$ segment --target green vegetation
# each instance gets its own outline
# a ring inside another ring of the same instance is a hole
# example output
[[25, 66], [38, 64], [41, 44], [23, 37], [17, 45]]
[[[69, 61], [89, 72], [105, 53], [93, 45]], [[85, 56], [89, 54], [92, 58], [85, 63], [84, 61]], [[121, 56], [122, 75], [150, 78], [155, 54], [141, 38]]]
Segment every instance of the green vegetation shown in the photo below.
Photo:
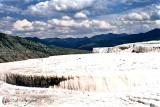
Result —
[[56, 47], [52, 46], [48, 46], [41, 43], [32, 41], [27, 39], [15, 36], [5, 35], [7, 34], [0, 33], [0, 62], [4, 62], [17, 61], [29, 59], [34, 58], [41, 58], [51, 56], [58, 55], [75, 54], [84, 54], [89, 52], [90, 51], [85, 51], [72, 49]]

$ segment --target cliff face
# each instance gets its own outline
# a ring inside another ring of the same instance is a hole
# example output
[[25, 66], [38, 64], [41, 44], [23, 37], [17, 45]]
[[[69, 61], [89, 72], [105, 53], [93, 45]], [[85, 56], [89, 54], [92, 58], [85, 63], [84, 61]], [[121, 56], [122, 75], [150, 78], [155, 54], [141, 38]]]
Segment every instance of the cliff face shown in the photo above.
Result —
[[160, 52], [160, 41], [151, 41], [149, 42], [144, 42], [136, 43], [128, 44], [120, 45], [113, 47], [96, 48], [93, 49], [93, 53], [109, 53], [124, 52], [139, 53], [154, 52]]

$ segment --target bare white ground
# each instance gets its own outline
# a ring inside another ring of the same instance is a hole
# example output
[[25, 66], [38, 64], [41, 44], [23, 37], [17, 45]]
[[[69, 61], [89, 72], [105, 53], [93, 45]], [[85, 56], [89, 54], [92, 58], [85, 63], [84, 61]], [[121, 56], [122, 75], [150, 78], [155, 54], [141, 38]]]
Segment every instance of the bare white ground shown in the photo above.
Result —
[[160, 52], [160, 41], [150, 41], [146, 42], [143, 42], [131, 43], [119, 45], [112, 47], [105, 47], [101, 48], [103, 47], [95, 48], [93, 49], [93, 53], [111, 53], [122, 52], [126, 52], [139, 53], [154, 52]]
[[[32, 107], [49, 107], [56, 106], [60, 107], [67, 106], [80, 106], [120, 107], [160, 107], [160, 57], [159, 53], [138, 53], [140, 54], [132, 53], [103, 53], [99, 54], [73, 55], [59, 56], [55, 56], [47, 58], [39, 59], [33, 59], [25, 61], [14, 62], [8, 63], [4, 63], [0, 64], [0, 106], [8, 107], [15, 106], [21, 107], [25, 106]], [[19, 77], [24, 77], [24, 79], [20, 79], [20, 81], [30, 85], [30, 83], [34, 83], [32, 80], [36, 81], [36, 78], [39, 77], [44, 79], [55, 78], [65, 78], [59, 84], [55, 85], [50, 85], [49, 88], [39, 88], [19, 86], [16, 85], [17, 83], [15, 75]], [[10, 80], [9, 83], [13, 79], [12, 84], [8, 84], [8, 76]], [[29, 78], [31, 78], [29, 82]]]

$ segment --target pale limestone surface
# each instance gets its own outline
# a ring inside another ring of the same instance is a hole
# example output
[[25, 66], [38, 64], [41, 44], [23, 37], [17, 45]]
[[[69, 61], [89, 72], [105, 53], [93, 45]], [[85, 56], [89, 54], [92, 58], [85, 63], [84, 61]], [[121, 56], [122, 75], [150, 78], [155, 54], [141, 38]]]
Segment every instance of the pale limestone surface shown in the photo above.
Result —
[[143, 42], [131, 43], [120, 45], [119, 45], [112, 47], [102, 47], [104, 48], [100, 47], [98, 49], [98, 47], [93, 49], [93, 53], [112, 53], [123, 52], [138, 53], [154, 52], [160, 52], [160, 41], [149, 41], [147, 42]]
[[[95, 54], [77, 55], [55, 56], [47, 58], [37, 59], [32, 59], [24, 61], [5, 63], [0, 64], [0, 102], [0, 107], [13, 107], [11, 106], [22, 107], [26, 106], [29, 107], [50, 107], [55, 106], [59, 107], [68, 106], [72, 107], [77, 106], [82, 107], [80, 106], [118, 107], [160, 107], [160, 53], [149, 53], [105, 53]], [[26, 87], [13, 85], [6, 83], [6, 75], [12, 76], [14, 74], [27, 77], [41, 76], [48, 77], [63, 77], [67, 79], [61, 82], [58, 86], [50, 86], [50, 88], [42, 88]]]

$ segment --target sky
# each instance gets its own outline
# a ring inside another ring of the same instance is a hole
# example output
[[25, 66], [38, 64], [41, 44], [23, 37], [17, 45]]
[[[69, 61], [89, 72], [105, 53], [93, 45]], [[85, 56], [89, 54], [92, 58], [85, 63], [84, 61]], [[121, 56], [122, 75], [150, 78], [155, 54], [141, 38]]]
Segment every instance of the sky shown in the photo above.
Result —
[[100, 34], [114, 33], [118, 34], [121, 33], [134, 34], [144, 32], [146, 32], [155, 28], [160, 28], [160, 0], [0, 0], [0, 32], [17, 36], [26, 37], [50, 38], [56, 38], [54, 37], [63, 38], [74, 37], [72, 38], [90, 37]]

